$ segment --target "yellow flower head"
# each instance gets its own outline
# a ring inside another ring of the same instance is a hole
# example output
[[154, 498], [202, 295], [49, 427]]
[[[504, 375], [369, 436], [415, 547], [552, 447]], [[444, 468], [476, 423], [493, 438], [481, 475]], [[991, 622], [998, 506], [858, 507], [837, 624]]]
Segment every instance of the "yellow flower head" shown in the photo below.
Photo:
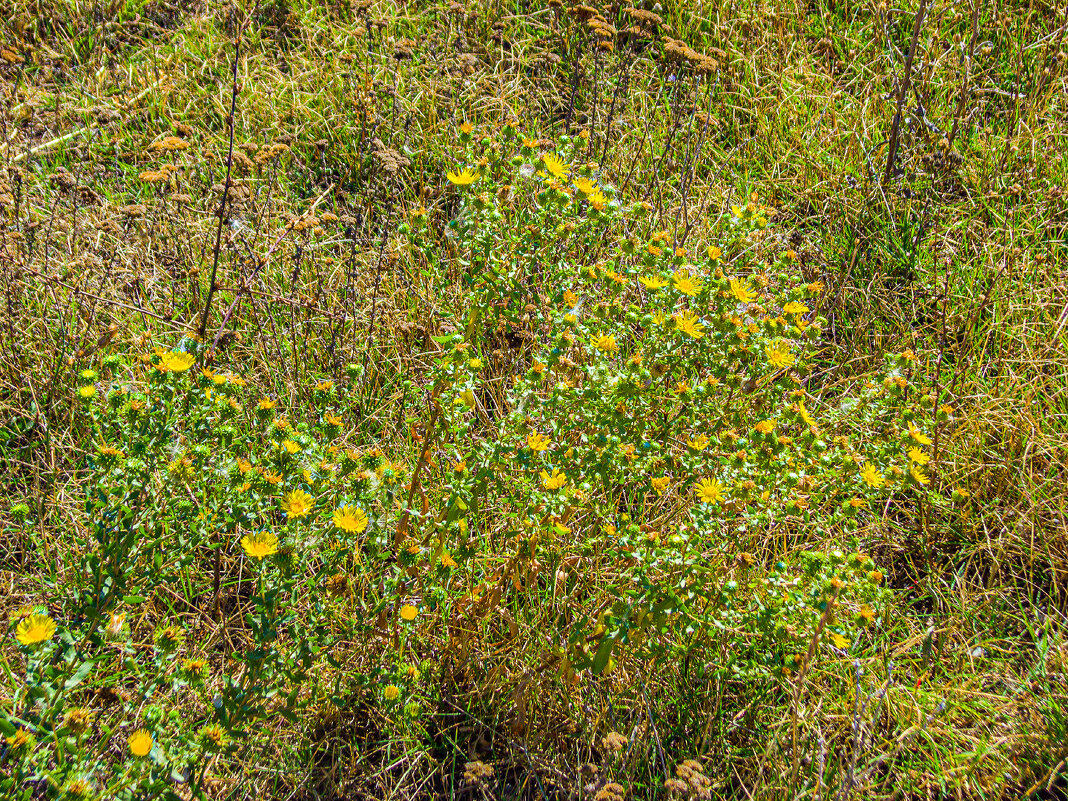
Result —
[[870, 487], [877, 488], [884, 486], [886, 482], [885, 478], [879, 471], [879, 470], [869, 463], [865, 463], [861, 471], [861, 477], [866, 484]]
[[348, 533], [361, 533], [368, 527], [369, 520], [365, 512], [357, 507], [349, 505], [344, 505], [335, 510], [332, 517], [332, 521], [334, 526]]
[[689, 447], [697, 451], [701, 451], [707, 448], [709, 443], [709, 439], [707, 435], [701, 434], [696, 436], [687, 443]]
[[25, 646], [36, 645], [51, 639], [56, 631], [56, 625], [50, 616], [43, 614], [32, 614], [20, 621], [16, 629], [16, 637], [19, 643]]
[[699, 293], [702, 287], [702, 282], [700, 278], [691, 275], [689, 269], [681, 268], [674, 273], [672, 278], [675, 289], [682, 294], [692, 297]]
[[447, 180], [454, 185], [462, 187], [470, 185], [477, 181], [478, 177], [477, 173], [470, 168], [465, 168], [459, 172], [448, 172], [446, 175]]
[[183, 352], [167, 351], [158, 353], [160, 358], [159, 365], [160, 369], [166, 372], [183, 372], [192, 367], [195, 362], [195, 357], [191, 354]]
[[419, 612], [418, 608], [407, 603], [406, 605], [402, 606], [399, 612], [401, 618], [406, 621], [411, 622], [417, 617]]
[[547, 153], [542, 156], [542, 161], [548, 174], [558, 180], [563, 180], [568, 176], [570, 171], [567, 165], [554, 154]]
[[932, 439], [918, 429], [911, 420], [908, 424], [908, 429], [909, 435], [913, 441], [920, 445], [932, 445]]
[[808, 411], [803, 401], [798, 401], [797, 406], [797, 411], [805, 424], [814, 429], [816, 428], [815, 422]]
[[768, 435], [772, 433], [776, 425], [776, 421], [772, 419], [767, 419], [758, 423], [755, 427], [756, 431], [761, 434]]
[[314, 498], [309, 494], [303, 490], [295, 489], [284, 496], [281, 502], [282, 509], [286, 512], [287, 516], [291, 519], [304, 517], [311, 509], [314, 503]]
[[565, 474], [560, 473], [559, 470], [554, 468], [551, 475], [544, 469], [540, 471], [540, 475], [543, 487], [548, 490], [556, 490], [561, 488], [567, 484], [568, 480]]
[[829, 636], [834, 647], [841, 649], [845, 649], [849, 644], [849, 640], [840, 633], [834, 632]]
[[596, 189], [587, 195], [587, 200], [594, 209], [601, 211], [607, 202], [607, 197], [600, 189]]
[[278, 546], [278, 541], [277, 537], [273, 532], [267, 531], [261, 531], [244, 537], [243, 537], [240, 544], [249, 558], [262, 559], [277, 552]]
[[282, 442], [282, 449], [284, 449], [287, 454], [292, 455], [302, 451], [300, 446], [297, 442], [287, 439]]
[[136, 757], [142, 758], [148, 756], [152, 749], [154, 743], [152, 735], [145, 728], [140, 728], [130, 735], [127, 739], [128, 746], [131, 753]]
[[536, 453], [537, 453], [547, 450], [551, 442], [549, 438], [543, 435], [539, 432], [532, 432], [527, 438], [527, 444], [530, 449]]
[[783, 306], [783, 312], [787, 314], [801, 314], [806, 313], [811, 310], [804, 304], [796, 301], [791, 301]]
[[930, 461], [930, 454], [917, 447], [914, 447], [908, 450], [908, 455], [911, 461], [918, 465], [927, 465]]
[[589, 195], [596, 190], [596, 184], [588, 178], [579, 176], [573, 179], [573, 186], [585, 195]]
[[276, 407], [277, 401], [264, 397], [259, 400], [256, 407], [258, 411], [268, 411]]
[[784, 343], [777, 343], [766, 346], [766, 354], [769, 362], [772, 367], [776, 369], [781, 369], [791, 367], [795, 362], [795, 357], [791, 352], [788, 345]]
[[916, 483], [922, 486], [929, 484], [930, 479], [923, 471], [922, 467], [918, 465], [914, 465], [909, 468], [909, 474]]
[[607, 353], [614, 353], [618, 351], [618, 345], [614, 336], [602, 333], [598, 333], [594, 338], [593, 343], [598, 350]]
[[663, 495], [667, 488], [670, 482], [670, 478], [665, 476], [665, 477], [652, 478], [651, 483], [653, 488], [656, 492], [658, 496]]
[[704, 479], [699, 484], [694, 485], [693, 489], [700, 502], [707, 503], [722, 503], [725, 498], [725, 489], [724, 485], [714, 479]]
[[660, 289], [667, 285], [667, 281], [663, 278], [659, 276], [654, 276], [648, 277], [644, 276], [640, 276], [638, 280], [647, 288], [652, 291], [655, 291]]
[[454, 558], [446, 551], [441, 554], [440, 560], [443, 567], [450, 568], [454, 568], [458, 567], [458, 565]]
[[743, 304], [749, 304], [756, 300], [757, 294], [744, 282], [736, 278], [731, 278], [729, 283], [731, 292], [736, 301]]
[[691, 312], [682, 311], [674, 316], [677, 329], [683, 333], [695, 339], [700, 339], [704, 334], [703, 324], [698, 321], [697, 316]]
[[391, 684], [384, 687], [383, 692], [383, 696], [386, 701], [392, 702], [398, 700], [400, 693], [400, 689], [395, 685]]

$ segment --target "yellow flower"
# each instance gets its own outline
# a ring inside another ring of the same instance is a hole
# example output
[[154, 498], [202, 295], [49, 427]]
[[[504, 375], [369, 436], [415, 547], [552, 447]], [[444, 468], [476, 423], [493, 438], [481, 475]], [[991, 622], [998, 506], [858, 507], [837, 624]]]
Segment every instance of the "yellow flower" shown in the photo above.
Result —
[[338, 427], [343, 424], [343, 418], [327, 411], [323, 416], [324, 422], [328, 425]]
[[883, 486], [886, 482], [885, 477], [874, 466], [866, 462], [861, 471], [861, 477], [869, 487], [878, 488]]
[[909, 435], [918, 445], [932, 445], [932, 439], [923, 433], [916, 427], [914, 423], [910, 421], [908, 424]]
[[461, 133], [466, 134], [471, 134], [473, 130], [473, 125], [469, 122], [465, 122], [461, 124], [460, 129]]
[[172, 372], [183, 372], [192, 367], [195, 362], [195, 357], [191, 354], [183, 352], [168, 351], [164, 352], [162, 350], [159, 354], [160, 359], [159, 366], [161, 370]]
[[277, 401], [264, 397], [259, 400], [256, 407], [258, 411], [268, 411], [272, 409], [277, 405]]
[[469, 168], [465, 168], [461, 171], [456, 173], [452, 172], [447, 172], [446, 177], [451, 184], [458, 186], [467, 186], [472, 184], [478, 180], [477, 173]]
[[929, 463], [931, 456], [921, 449], [916, 447], [914, 447], [908, 450], [908, 455], [911, 461], [918, 465], [925, 465]]
[[400, 694], [400, 690], [396, 685], [390, 684], [383, 688], [383, 697], [388, 701], [392, 702], [397, 700]]
[[665, 476], [665, 477], [652, 478], [651, 483], [653, 488], [656, 492], [658, 496], [663, 495], [667, 488], [670, 482], [670, 478]]
[[761, 434], [768, 435], [772, 433], [776, 425], [776, 421], [772, 419], [767, 419], [762, 421], [755, 426], [756, 431]]
[[700, 292], [702, 285], [700, 278], [691, 276], [689, 270], [684, 268], [677, 271], [673, 274], [673, 283], [676, 290], [682, 294], [689, 296], [693, 296]]
[[446, 551], [442, 553], [440, 560], [442, 565], [447, 568], [456, 568], [458, 565], [454, 558]]
[[729, 283], [732, 295], [739, 303], [748, 304], [754, 302], [757, 296], [755, 292], [749, 288], [746, 283], [736, 278], [731, 278]]
[[805, 406], [803, 401], [798, 401], [797, 406], [797, 411], [805, 424], [814, 429], [816, 428], [815, 422]]
[[290, 519], [296, 518], [300, 518], [308, 514], [312, 507], [315, 499], [305, 491], [297, 489], [293, 490], [283, 497], [281, 504], [282, 508]]
[[725, 498], [724, 485], [714, 479], [704, 479], [698, 484], [694, 485], [693, 490], [697, 495], [700, 502], [707, 503], [721, 503]]
[[542, 161], [548, 173], [555, 179], [562, 180], [568, 176], [570, 171], [567, 165], [555, 155], [550, 153], [547, 153], [542, 156]]
[[354, 506], [344, 505], [335, 510], [332, 516], [332, 521], [335, 527], [349, 533], [361, 533], [366, 529], [369, 523], [369, 519], [364, 511]]
[[841, 634], [833, 631], [830, 636], [832, 644], [837, 648], [844, 649], [849, 645], [849, 640]]
[[569, 289], [564, 291], [563, 299], [566, 306], [570, 309], [578, 305], [579, 299], [575, 293]]
[[19, 643], [25, 646], [36, 645], [51, 639], [56, 630], [56, 625], [50, 616], [43, 614], [32, 614], [20, 621], [16, 629], [16, 637]]
[[151, 751], [154, 743], [152, 735], [146, 729], [142, 728], [137, 730], [128, 737], [127, 741], [130, 752], [137, 757], [146, 757]]
[[791, 301], [783, 306], [783, 312], [787, 314], [802, 314], [811, 310], [804, 304], [796, 301]]
[[573, 179], [573, 186], [585, 195], [589, 195], [596, 190], [596, 184], [588, 178], [579, 176]]
[[534, 432], [528, 435], [527, 442], [529, 448], [536, 453], [544, 451], [549, 447], [551, 440], [539, 432]]
[[288, 454], [292, 455], [300, 452], [301, 448], [297, 442], [287, 439], [282, 442], [282, 447]]
[[698, 339], [704, 336], [703, 326], [698, 320], [695, 314], [682, 311], [674, 316], [677, 329], [690, 337]]
[[402, 606], [399, 612], [401, 618], [406, 621], [411, 622], [417, 617], [419, 611], [417, 607], [407, 604]]
[[928, 485], [930, 479], [923, 471], [921, 466], [918, 465], [910, 467], [909, 472], [912, 479], [922, 486]]
[[875, 611], [869, 604], [862, 604], [858, 613], [862, 621], [862, 625], [870, 625], [874, 622], [875, 616]]
[[614, 336], [602, 333], [598, 333], [594, 338], [593, 343], [598, 349], [606, 353], [614, 353], [618, 351], [618, 346]]
[[607, 197], [601, 190], [597, 189], [587, 195], [587, 200], [594, 209], [601, 211], [607, 202]]
[[97, 390], [95, 386], [90, 384], [79, 387], [78, 394], [84, 399], [89, 399], [96, 395]]
[[697, 451], [701, 451], [708, 447], [709, 439], [707, 435], [702, 434], [696, 436], [687, 443], [691, 448]]
[[559, 470], [554, 468], [551, 475], [544, 469], [540, 471], [540, 475], [543, 487], [548, 490], [554, 490], [559, 489], [566, 485], [568, 480], [565, 474], [560, 473]]
[[249, 558], [262, 559], [277, 552], [278, 546], [278, 541], [277, 537], [273, 532], [267, 531], [261, 531], [254, 534], [243, 537], [240, 543], [246, 554]]
[[667, 285], [667, 281], [663, 278], [659, 276], [652, 276], [650, 277], [640, 276], [638, 280], [647, 288], [652, 291], [655, 291], [660, 289]]
[[783, 343], [777, 343], [768, 346], [766, 349], [766, 355], [772, 367], [779, 369], [790, 367], [795, 363], [795, 357], [790, 351], [788, 345]]

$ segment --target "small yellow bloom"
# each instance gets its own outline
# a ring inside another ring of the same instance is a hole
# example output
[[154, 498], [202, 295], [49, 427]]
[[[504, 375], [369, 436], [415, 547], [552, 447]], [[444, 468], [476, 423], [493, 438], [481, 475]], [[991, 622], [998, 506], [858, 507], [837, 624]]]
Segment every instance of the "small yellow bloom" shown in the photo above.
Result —
[[547, 153], [542, 156], [542, 161], [547, 172], [554, 178], [558, 180], [563, 180], [569, 175], [570, 171], [568, 166], [554, 154]]
[[709, 441], [709, 436], [701, 434], [694, 437], [687, 443], [689, 447], [697, 451], [701, 451], [707, 448]]
[[281, 504], [282, 508], [290, 519], [300, 518], [306, 516], [311, 509], [314, 503], [314, 498], [309, 494], [302, 490], [297, 489], [290, 492], [282, 498]]
[[836, 648], [845, 649], [849, 644], [849, 640], [841, 634], [836, 632], [832, 632], [830, 637], [832, 643]]
[[676, 290], [682, 294], [693, 297], [700, 292], [702, 285], [700, 278], [691, 276], [689, 269], [682, 268], [673, 274], [673, 284]]
[[554, 468], [551, 475], [544, 469], [540, 471], [540, 475], [543, 487], [548, 490], [556, 490], [561, 488], [567, 484], [568, 480], [565, 474], [560, 473], [559, 470]]
[[169, 372], [183, 372], [192, 367], [195, 362], [195, 357], [191, 354], [183, 352], [168, 351], [164, 352], [159, 352], [160, 361], [159, 366], [161, 370]]
[[348, 533], [361, 533], [366, 529], [369, 523], [369, 519], [365, 512], [357, 507], [349, 505], [344, 505], [335, 510], [332, 516], [332, 521], [334, 526]]
[[383, 692], [383, 696], [387, 701], [392, 702], [398, 700], [400, 693], [400, 689], [395, 685], [391, 684], [384, 687]]
[[614, 353], [618, 351], [618, 345], [614, 336], [602, 333], [598, 333], [594, 338], [593, 342], [597, 349], [607, 353]]
[[442, 553], [440, 560], [442, 565], [447, 568], [456, 568], [458, 565], [454, 558], [446, 551]]
[[130, 752], [136, 757], [142, 758], [148, 756], [152, 749], [154, 744], [152, 735], [146, 729], [142, 728], [137, 730], [128, 737], [127, 741]]
[[910, 467], [909, 472], [912, 479], [922, 486], [929, 484], [930, 479], [923, 471], [921, 466], [917, 465]]
[[772, 367], [778, 369], [788, 368], [795, 363], [795, 356], [791, 353], [788, 345], [783, 343], [778, 343], [767, 346], [766, 353], [769, 362]]
[[783, 312], [787, 314], [801, 314], [806, 313], [811, 310], [804, 304], [796, 301], [791, 301], [783, 306]]
[[908, 424], [908, 429], [909, 435], [918, 445], [932, 445], [932, 439], [918, 429], [911, 420]]
[[761, 434], [768, 435], [772, 433], [776, 425], [776, 421], [772, 419], [767, 419], [758, 423], [755, 427], [756, 431]]
[[536, 453], [539, 453], [548, 449], [551, 442], [549, 438], [543, 435], [539, 432], [532, 432], [527, 439], [527, 444], [530, 449]]
[[575, 177], [572, 182], [576, 189], [577, 189], [585, 195], [589, 195], [596, 190], [596, 184], [591, 180], [585, 177]]
[[918, 465], [927, 465], [930, 461], [930, 454], [917, 447], [914, 447], [908, 450], [908, 455], [911, 461]]
[[652, 276], [648, 277], [644, 276], [640, 276], [638, 280], [647, 288], [652, 291], [655, 291], [660, 289], [667, 285], [667, 281], [660, 276]]
[[278, 546], [278, 541], [277, 537], [273, 532], [267, 531], [262, 531], [243, 537], [240, 543], [246, 554], [249, 558], [262, 559], [277, 552]]
[[268, 411], [273, 409], [277, 406], [277, 401], [264, 397], [259, 400], [256, 407], [258, 411]]
[[674, 316], [677, 329], [692, 338], [699, 339], [704, 336], [704, 330], [696, 315], [690, 312], [682, 311]]
[[724, 485], [714, 479], [704, 479], [698, 484], [694, 485], [693, 490], [697, 495], [699, 500], [704, 503], [721, 503], [725, 498], [725, 489]]
[[32, 614], [20, 621], [16, 629], [16, 637], [19, 643], [25, 646], [36, 645], [51, 639], [56, 631], [56, 625], [50, 616], [43, 614]]
[[78, 392], [79, 396], [85, 399], [89, 399], [95, 396], [97, 391], [94, 385], [89, 384], [79, 387]]
[[666, 490], [670, 482], [670, 478], [665, 476], [665, 477], [652, 478], [651, 483], [653, 488], [656, 492], [658, 496], [662, 496]]
[[300, 445], [295, 441], [287, 439], [282, 442], [282, 447], [286, 452], [287, 454], [292, 455], [301, 451]]
[[870, 487], [877, 488], [884, 486], [886, 482], [885, 478], [879, 471], [879, 470], [869, 463], [865, 463], [861, 471], [861, 477], [866, 484]]
[[401, 618], [406, 621], [411, 622], [417, 617], [419, 612], [418, 608], [407, 603], [406, 605], [402, 606], [399, 612]]
[[462, 187], [470, 185], [478, 180], [478, 176], [476, 172], [469, 168], [465, 168], [459, 172], [448, 172], [446, 175], [447, 180], [454, 185]]
[[756, 300], [757, 294], [744, 282], [736, 278], [731, 278], [729, 283], [731, 292], [736, 301], [743, 304], [749, 304]]

